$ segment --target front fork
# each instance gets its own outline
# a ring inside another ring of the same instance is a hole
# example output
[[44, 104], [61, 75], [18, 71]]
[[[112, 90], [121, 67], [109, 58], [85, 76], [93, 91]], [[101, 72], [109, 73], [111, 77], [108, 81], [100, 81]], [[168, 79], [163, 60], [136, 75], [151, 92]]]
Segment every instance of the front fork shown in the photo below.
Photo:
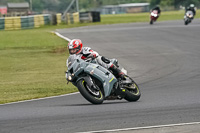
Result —
[[126, 89], [122, 88], [121, 83], [123, 81], [120, 80], [116, 82], [113, 87], [114, 91], [116, 95], [122, 97], [120, 98], [124, 98], [126, 95]]
[[81, 79], [83, 79], [91, 89], [93, 89], [97, 91], [99, 91], [99, 87], [97, 87], [92, 78], [88, 75], [85, 76], [80, 78], [75, 82], [77, 82]]

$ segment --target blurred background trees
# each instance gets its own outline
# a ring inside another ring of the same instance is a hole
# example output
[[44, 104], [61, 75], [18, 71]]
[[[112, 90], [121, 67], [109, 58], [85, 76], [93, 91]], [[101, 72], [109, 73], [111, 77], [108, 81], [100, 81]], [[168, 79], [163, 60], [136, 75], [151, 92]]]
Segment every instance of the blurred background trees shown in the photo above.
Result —
[[[156, 5], [160, 5], [162, 9], [164, 9], [166, 8], [170, 10], [177, 9], [181, 8], [179, 7], [181, 6], [185, 7], [192, 3], [195, 4], [196, 7], [200, 7], [200, 0], [79, 0], [79, 5], [80, 11], [84, 11], [92, 9], [98, 8], [105, 5], [113, 5], [131, 3], [150, 3], [150, 8], [154, 7]], [[32, 5], [33, 11], [40, 12], [46, 11], [55, 12], [64, 12], [72, 0], [32, 0]], [[3, 4], [5, 5], [8, 2], [29, 2], [29, 4], [31, 0], [0, 0], [0, 5]], [[72, 9], [76, 8], [74, 4], [74, 8], [72, 5]]]
[[200, 7], [200, 0], [151, 0], [150, 3], [150, 7], [154, 7], [153, 6], [159, 5], [164, 8], [167, 7], [173, 7], [174, 9], [178, 9], [181, 7], [179, 6], [185, 7], [190, 6], [188, 5], [193, 4], [197, 7]]

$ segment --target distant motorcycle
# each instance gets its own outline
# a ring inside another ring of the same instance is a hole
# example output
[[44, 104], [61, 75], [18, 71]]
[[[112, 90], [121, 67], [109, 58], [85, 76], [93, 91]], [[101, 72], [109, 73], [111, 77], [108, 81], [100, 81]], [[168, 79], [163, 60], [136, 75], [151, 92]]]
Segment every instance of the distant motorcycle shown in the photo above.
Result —
[[158, 12], [157, 10], [153, 10], [150, 14], [150, 24], [153, 24], [158, 18], [159, 17]]
[[[74, 56], [70, 56], [68, 60], [68, 70], [66, 76], [67, 80], [77, 87], [82, 96], [87, 100], [93, 104], [102, 104], [104, 100], [113, 100], [118, 99], [120, 100], [124, 98], [126, 100], [131, 102], [132, 101], [136, 101], [140, 98], [141, 94], [138, 86], [132, 78], [131, 78], [127, 75], [126, 74], [125, 79], [118, 79], [114, 76], [112, 72], [96, 63], [95, 59], [91, 60], [85, 61]], [[119, 67], [118, 65], [118, 61], [115, 59], [111, 59], [110, 61]]]
[[184, 24], [187, 25], [192, 22], [192, 21], [194, 17], [194, 15], [192, 11], [188, 11], [185, 13], [184, 20]]

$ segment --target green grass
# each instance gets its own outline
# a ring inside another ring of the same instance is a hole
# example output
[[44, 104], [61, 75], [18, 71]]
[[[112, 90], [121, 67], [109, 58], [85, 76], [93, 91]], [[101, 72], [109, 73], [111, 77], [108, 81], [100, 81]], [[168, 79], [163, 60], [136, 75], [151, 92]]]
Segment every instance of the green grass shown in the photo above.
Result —
[[64, 71], [66, 70], [65, 62], [68, 56], [67, 46], [67, 42], [61, 39], [56, 36], [51, 34], [47, 28], [43, 28], [41, 29], [37, 29], [17, 31], [1, 31], [0, 34], [1, 41], [0, 42], [0, 78], [0, 103], [4, 103], [22, 100], [56, 95], [68, 93], [73, 92], [78, 90], [71, 84], [66, 85], [65, 75]]
[[[50, 33], [57, 28], [68, 28], [84, 26], [92, 25], [109, 24], [120, 23], [143, 22], [149, 22], [149, 13], [138, 13], [136, 14], [130, 14], [108, 15], [101, 15], [101, 22], [97, 23], [88, 23], [68, 25], [50, 26], [45, 26], [41, 28], [37, 29], [22, 30], [12, 31], [0, 31], [0, 96], [0, 104], [5, 103], [23, 100], [38, 98], [63, 94], [78, 91], [72, 84], [66, 84], [65, 75], [64, 71], [66, 70], [65, 62], [68, 57], [67, 45], [66, 41]], [[183, 19], [184, 11], [173, 11], [169, 12], [162, 12], [162, 13], [158, 21], [173, 20], [179, 20]], [[200, 12], [198, 9], [196, 18], [200, 18]]]

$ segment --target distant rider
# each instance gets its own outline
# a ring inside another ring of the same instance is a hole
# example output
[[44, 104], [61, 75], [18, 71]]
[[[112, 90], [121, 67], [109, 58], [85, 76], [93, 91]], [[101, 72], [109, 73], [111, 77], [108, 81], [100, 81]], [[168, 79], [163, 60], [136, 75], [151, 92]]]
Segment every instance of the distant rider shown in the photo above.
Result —
[[156, 6], [150, 10], [151, 13], [154, 9], [155, 10], [158, 12], [158, 18], [160, 16], [161, 12], [161, 10], [159, 6], [158, 5]]
[[112, 64], [108, 58], [107, 60], [104, 56], [100, 56], [97, 52], [93, 50], [89, 47], [83, 47], [83, 45], [81, 41], [82, 40], [76, 39], [71, 40], [68, 44], [68, 47], [70, 56], [75, 55], [80, 58], [84, 60], [86, 60], [92, 58], [94, 59], [95, 58], [98, 64], [106, 68], [106, 69], [110, 69], [114, 74], [117, 78], [118, 78], [118, 77], [123, 79], [125, 74], [119, 69], [117, 69], [119, 68], [115, 66], [117, 65]]
[[184, 12], [191, 11], [192, 11], [195, 17], [196, 13], [196, 12], [194, 4], [190, 4], [190, 6], [186, 8], [186, 11]]

